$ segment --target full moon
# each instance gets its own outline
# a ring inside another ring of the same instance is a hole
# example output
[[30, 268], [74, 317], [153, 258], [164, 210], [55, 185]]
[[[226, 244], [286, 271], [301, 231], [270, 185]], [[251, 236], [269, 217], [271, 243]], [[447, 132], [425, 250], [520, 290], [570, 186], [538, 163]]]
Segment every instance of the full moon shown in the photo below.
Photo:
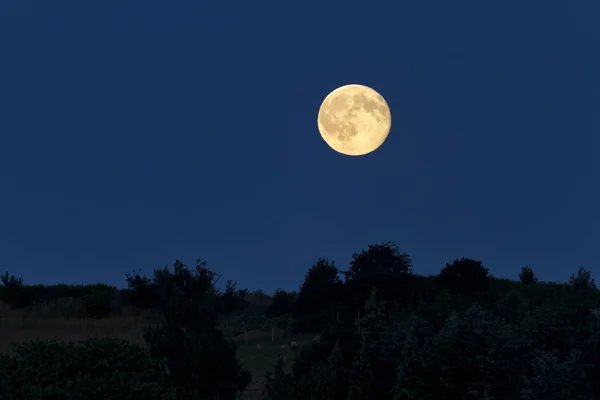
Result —
[[354, 156], [364, 155], [372, 152], [381, 146], [386, 139], [391, 128], [391, 115], [389, 107], [384, 98], [376, 91], [366, 86], [355, 84], [350, 84], [338, 88], [333, 91], [325, 98], [320, 107], [317, 120], [320, 133], [324, 141], [334, 150], [345, 155]]

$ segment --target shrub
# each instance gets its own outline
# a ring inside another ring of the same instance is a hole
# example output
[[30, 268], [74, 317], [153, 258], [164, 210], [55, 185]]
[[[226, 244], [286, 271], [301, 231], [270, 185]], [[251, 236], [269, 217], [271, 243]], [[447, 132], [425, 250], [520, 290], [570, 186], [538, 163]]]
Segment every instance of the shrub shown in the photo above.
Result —
[[533, 271], [530, 267], [526, 266], [524, 266], [521, 270], [520, 274], [519, 275], [520, 282], [524, 284], [531, 284], [537, 282], [537, 279]]
[[33, 400], [60, 399], [89, 399], [94, 398], [110, 400], [143, 399], [153, 400], [174, 399], [172, 390], [165, 375], [149, 357], [143, 347], [115, 339], [101, 339], [91, 338], [77, 343], [42, 340], [31, 341], [14, 347], [14, 356], [3, 356], [0, 362], [0, 369], [10, 386], [11, 393], [15, 398]]
[[596, 289], [595, 281], [591, 276], [591, 272], [583, 267], [580, 267], [576, 275], [575, 274], [570, 277], [569, 282], [571, 286], [576, 292], [585, 293]]
[[31, 298], [23, 284], [23, 279], [11, 275], [7, 272], [4, 272], [0, 278], [3, 286], [1, 293], [0, 300], [12, 306], [19, 308], [29, 306], [31, 303]]
[[134, 271], [133, 273], [126, 273], [126, 281], [128, 285], [128, 289], [127, 297], [129, 302], [136, 307], [143, 309], [146, 309], [156, 307], [157, 303], [156, 291], [151, 279], [140, 273]]

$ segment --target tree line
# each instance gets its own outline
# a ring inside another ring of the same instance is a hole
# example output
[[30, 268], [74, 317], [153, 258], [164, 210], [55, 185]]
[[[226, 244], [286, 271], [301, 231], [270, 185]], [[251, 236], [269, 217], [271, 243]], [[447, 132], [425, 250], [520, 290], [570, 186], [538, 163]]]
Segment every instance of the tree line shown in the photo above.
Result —
[[[410, 257], [391, 242], [372, 245], [354, 254], [347, 270], [339, 270], [333, 261], [319, 258], [307, 271], [298, 292], [275, 291], [267, 311], [272, 316], [290, 315], [294, 333], [320, 333], [321, 340], [303, 348], [290, 371], [285, 371], [282, 358], [268, 376], [262, 398], [282, 400], [325, 399], [499, 399], [600, 399], [600, 327], [600, 295], [590, 271], [581, 266], [566, 283], [539, 283], [532, 268], [524, 266], [517, 280], [494, 278], [481, 261], [461, 257], [445, 265], [436, 276], [415, 275]], [[82, 298], [82, 316], [102, 318], [118, 311], [121, 302], [158, 311], [164, 323], [147, 329], [144, 348], [113, 340], [90, 339], [77, 346], [39, 340], [16, 348], [13, 355], [0, 357], [0, 395], [42, 400], [67, 391], [71, 398], [89, 398], [90, 393], [108, 399], [134, 398], [163, 399], [234, 399], [246, 388], [252, 377], [236, 359], [236, 347], [217, 327], [219, 317], [246, 309], [248, 290], [238, 290], [232, 280], [220, 289], [218, 275], [199, 260], [194, 269], [177, 260], [171, 268], [156, 269], [150, 277], [136, 272], [126, 274], [128, 289], [119, 291], [102, 284], [85, 287], [57, 287], [25, 286], [20, 278], [3, 274], [0, 300], [21, 308], [66, 293]]]

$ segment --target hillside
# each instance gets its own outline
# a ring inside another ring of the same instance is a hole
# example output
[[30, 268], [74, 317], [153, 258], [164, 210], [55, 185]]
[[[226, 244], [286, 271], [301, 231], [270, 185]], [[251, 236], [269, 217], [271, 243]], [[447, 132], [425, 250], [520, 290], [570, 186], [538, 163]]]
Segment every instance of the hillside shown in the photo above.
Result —
[[[298, 292], [250, 293], [229, 281], [219, 288], [217, 275], [200, 262], [194, 270], [177, 261], [172, 268], [157, 269], [150, 278], [134, 273], [126, 275], [128, 289], [118, 290], [106, 285], [54, 286], [26, 285], [18, 277], [4, 273], [0, 290], [0, 390], [11, 392], [14, 398], [43, 399], [56, 398], [50, 393], [93, 393], [115, 399], [135, 398], [178, 399], [185, 392], [193, 398], [236, 398], [241, 391], [246, 399], [367, 399], [452, 398], [479, 399], [599, 399], [600, 393], [600, 312], [600, 294], [588, 270], [580, 267], [566, 283], [538, 282], [532, 269], [525, 266], [516, 280], [494, 278], [480, 261], [464, 258], [448, 263], [436, 276], [415, 275], [410, 258], [391, 243], [383, 243], [354, 254], [349, 269], [341, 272], [330, 260], [320, 259], [309, 269]], [[115, 373], [130, 383], [120, 388], [109, 383]], [[85, 380], [74, 372], [87, 371]]]

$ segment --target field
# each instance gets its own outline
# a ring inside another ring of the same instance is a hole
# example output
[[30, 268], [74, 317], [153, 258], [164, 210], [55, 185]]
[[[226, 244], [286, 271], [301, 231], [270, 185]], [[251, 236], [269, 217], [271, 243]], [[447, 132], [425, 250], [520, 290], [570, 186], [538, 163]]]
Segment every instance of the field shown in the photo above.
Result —
[[[0, 303], [0, 353], [10, 352], [13, 343], [18, 343], [38, 338], [71, 341], [86, 339], [90, 336], [119, 338], [133, 343], [144, 344], [143, 331], [152, 324], [155, 317], [134, 308], [125, 307], [120, 315], [99, 319], [85, 319], [71, 317], [72, 309], [80, 307], [75, 300], [66, 300], [46, 305], [37, 305], [29, 309], [17, 310]], [[229, 335], [238, 347], [237, 356], [241, 363], [252, 373], [253, 381], [244, 394], [243, 399], [258, 399], [264, 380], [264, 376], [267, 371], [272, 371], [279, 353], [286, 357], [286, 368], [290, 368], [296, 351], [289, 348], [290, 341], [295, 340], [301, 346], [309, 342], [311, 335], [292, 337], [288, 332], [275, 328], [273, 341], [271, 336], [272, 332], [256, 329], [252, 329], [237, 335]], [[234, 326], [239, 322], [235, 317], [222, 321], [222, 329], [225, 333], [243, 331], [239, 326]]]

